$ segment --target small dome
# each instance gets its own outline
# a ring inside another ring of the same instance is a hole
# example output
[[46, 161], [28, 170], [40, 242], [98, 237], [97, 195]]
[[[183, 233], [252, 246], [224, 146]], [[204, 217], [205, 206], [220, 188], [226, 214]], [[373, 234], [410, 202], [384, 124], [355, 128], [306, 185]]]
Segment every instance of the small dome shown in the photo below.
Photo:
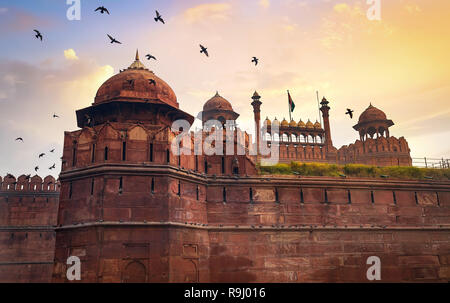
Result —
[[231, 103], [221, 96], [220, 96], [218, 92], [216, 92], [216, 95], [210, 99], [205, 103], [203, 107], [203, 111], [218, 110], [224, 110], [233, 111], [233, 109]]
[[314, 128], [314, 125], [309, 119], [306, 124], [306, 128]]
[[314, 123], [314, 128], [321, 129], [322, 127], [320, 123], [316, 120], [315, 125]]
[[302, 128], [306, 128], [306, 124], [300, 119], [300, 120], [297, 125], [298, 127]]
[[297, 127], [297, 123], [293, 120], [291, 120], [291, 122], [289, 124], [290, 127]]
[[272, 123], [274, 125], [278, 125], [279, 127], [280, 123], [279, 120], [277, 120], [276, 116]]
[[[151, 100], [158, 100], [177, 108], [179, 107], [175, 93], [169, 85], [144, 66], [139, 60], [139, 55], [137, 52], [135, 60], [129, 68], [113, 76], [104, 82], [100, 87], [97, 92], [94, 103], [97, 104], [109, 101], [122, 101], [124, 102], [138, 100], [142, 101]], [[151, 80], [155, 81], [151, 84]]]
[[286, 127], [290, 126], [289, 125], [288, 121], [284, 118], [282, 122], [281, 121], [281, 126]]
[[382, 111], [379, 109], [371, 105], [360, 115], [358, 124], [359, 123], [361, 123], [375, 121], [386, 120], [387, 118], [386, 114]]
[[266, 119], [264, 122], [267, 126], [270, 126], [271, 124], [271, 122], [268, 118], [267, 116]]

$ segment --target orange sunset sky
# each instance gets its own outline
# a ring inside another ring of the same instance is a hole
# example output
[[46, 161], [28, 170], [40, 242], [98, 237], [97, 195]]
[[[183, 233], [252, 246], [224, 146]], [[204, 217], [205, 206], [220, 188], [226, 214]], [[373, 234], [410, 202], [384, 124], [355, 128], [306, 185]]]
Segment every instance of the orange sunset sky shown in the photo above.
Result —
[[[262, 98], [262, 117], [288, 119], [287, 89], [296, 104], [293, 119], [314, 122], [318, 117], [316, 90], [330, 101], [330, 115], [333, 143], [337, 148], [355, 141], [359, 136], [352, 128], [360, 114], [371, 103], [384, 111], [395, 124], [391, 129], [391, 135], [406, 138], [410, 145], [412, 157], [450, 158], [450, 0], [381, 0], [381, 20], [369, 20], [366, 15], [370, 6], [364, 1], [303, 0], [157, 1], [101, 1], [112, 13], [108, 16], [92, 12], [98, 5], [97, 1], [81, 1], [82, 15], [79, 21], [67, 21], [65, 1], [42, 1], [0, 1], [0, 36], [2, 43], [0, 50], [0, 142], [1, 146], [0, 175], [32, 173], [32, 168], [39, 163], [38, 154], [55, 147], [58, 154], [42, 163], [41, 175], [57, 173], [44, 169], [55, 162], [60, 167], [64, 131], [76, 129], [75, 110], [92, 104], [97, 89], [106, 79], [131, 64], [138, 47], [143, 63], [169, 84], [176, 93], [181, 108], [196, 117], [205, 102], [217, 92], [230, 101], [241, 116], [237, 121], [241, 128], [253, 133], [253, 113], [250, 105], [253, 92], [257, 90]], [[166, 24], [154, 23], [153, 16], [155, 8], [164, 16]], [[33, 28], [39, 28], [45, 37], [42, 43], [34, 38]], [[199, 44], [207, 45], [210, 55], [209, 59], [199, 53]], [[106, 34], [110, 34], [124, 44], [110, 45]], [[352, 120], [344, 113], [347, 107], [354, 109], [356, 117]], [[152, 53], [159, 60], [149, 62], [143, 58], [146, 53]], [[250, 61], [253, 55], [261, 59], [257, 68]], [[26, 141], [22, 144], [13, 141], [20, 136]], [[51, 119], [52, 113], [59, 113], [61, 119]]]

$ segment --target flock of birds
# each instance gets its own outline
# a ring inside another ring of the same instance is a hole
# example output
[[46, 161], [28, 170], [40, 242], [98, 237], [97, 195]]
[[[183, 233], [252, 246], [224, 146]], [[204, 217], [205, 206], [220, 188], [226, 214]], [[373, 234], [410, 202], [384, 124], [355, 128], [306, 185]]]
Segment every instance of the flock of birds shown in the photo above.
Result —
[[[38, 159], [40, 159], [46, 156], [46, 153], [42, 152], [38, 154]], [[15, 140], [15, 141], [23, 143], [24, 141], [23, 137], [17, 137]], [[54, 163], [47, 169], [51, 170], [56, 169], [56, 163]], [[7, 173], [7, 177], [5, 178], [14, 178], [13, 174]], [[36, 172], [40, 169], [39, 165], [36, 165], [34, 168], [35, 172]], [[49, 153], [54, 154], [55, 150], [55, 148], [52, 148], [49, 152]], [[54, 118], [59, 118], [59, 116], [55, 113], [51, 116]], [[28, 180], [29, 179], [31, 175], [26, 175], [26, 180]], [[14, 183], [18, 183], [16, 182], [13, 183], [13, 185], [15, 185]], [[50, 185], [49, 183], [48, 185]]]
[[[160, 22], [165, 25], [165, 21], [160, 13], [156, 9], [155, 13], [156, 13], [155, 19], [154, 17], [155, 22]], [[110, 14], [109, 10], [105, 7], [104, 6], [100, 6], [93, 11], [97, 12], [97, 11], [102, 14], [107, 13], [109, 16]], [[209, 55], [208, 48], [200, 44], [200, 52], [208, 57], [209, 57]], [[117, 44], [122, 44], [122, 42], [121, 42], [109, 34], [107, 34], [107, 36], [110, 40], [111, 45], [112, 44], [116, 43]], [[43, 41], [43, 37], [40, 31], [36, 29], [35, 28], [35, 33], [36, 33], [35, 37], [40, 40]], [[259, 61], [260, 60], [256, 57], [252, 57], [252, 58], [251, 62], [255, 64], [255, 66], [258, 65]], [[152, 59], [157, 60], [155, 59], [157, 58], [150, 54], [147, 54], [146, 56], [148, 60]]]
[[[160, 13], [156, 9], [155, 14], [157, 15], [153, 18], [155, 22], [160, 22], [165, 25], [165, 21]], [[109, 16], [110, 14], [109, 10], [105, 6], [101, 6], [97, 8], [96, 7], [95, 12], [98, 12], [102, 14], [107, 13]], [[200, 48], [200, 53], [206, 55], [204, 56], [209, 57], [208, 47], [199, 44]], [[106, 35], [110, 40], [110, 44], [123, 44], [115, 38], [108, 34]], [[43, 37], [42, 33], [38, 30], [34, 29], [36, 39], [43, 41]], [[353, 120], [353, 116], [354, 110], [347, 108], [347, 112], [344, 114], [348, 115]], [[259, 58], [253, 56], [251, 61], [256, 67], [259, 62]], [[157, 60], [156, 57], [150, 54], [146, 55], [147, 60]], [[46, 155], [45, 153], [40, 153], [38, 156], [39, 160]], [[156, 85], [156, 81], [150, 78], [149, 83], [155, 85]], [[48, 168], [51, 170], [57, 168], [55, 163]], [[23, 137], [19, 137], [15, 140], [23, 142]], [[39, 169], [39, 166], [35, 166], [34, 170], [36, 173]], [[53, 114], [53, 118], [59, 118], [58, 114]], [[51, 149], [49, 153], [54, 153], [55, 149]], [[14, 177], [8, 173], [7, 177]], [[29, 178], [29, 175], [26, 177]]]

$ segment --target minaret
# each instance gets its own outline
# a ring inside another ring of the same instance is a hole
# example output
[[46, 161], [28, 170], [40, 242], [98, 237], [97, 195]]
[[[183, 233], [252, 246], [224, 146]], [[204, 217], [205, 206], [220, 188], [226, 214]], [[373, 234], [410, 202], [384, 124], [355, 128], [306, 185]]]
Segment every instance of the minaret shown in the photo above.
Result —
[[330, 108], [328, 105], [329, 103], [325, 97], [324, 96], [320, 104], [323, 106], [320, 109], [322, 112], [324, 126], [325, 134], [325, 142], [327, 150], [327, 153], [333, 147], [333, 143], [332, 143], [330, 126], [329, 119], [329, 112]]
[[257, 162], [259, 161], [260, 149], [260, 135], [261, 131], [260, 120], [260, 107], [262, 103], [259, 98], [261, 98], [257, 92], [255, 91], [252, 97], [253, 101], [251, 104], [253, 106], [254, 112], [255, 126], [256, 140]]

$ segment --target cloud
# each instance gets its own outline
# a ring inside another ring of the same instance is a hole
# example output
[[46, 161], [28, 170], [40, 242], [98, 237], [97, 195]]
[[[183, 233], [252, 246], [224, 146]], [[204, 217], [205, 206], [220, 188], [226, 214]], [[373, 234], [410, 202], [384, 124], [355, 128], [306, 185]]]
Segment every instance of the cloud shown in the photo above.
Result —
[[348, 4], [344, 3], [339, 3], [341, 4], [336, 4], [333, 8], [336, 12], [340, 13], [350, 10], [350, 8]]
[[261, 6], [267, 9], [270, 5], [270, 1], [268, 0], [260, 0], [259, 3]]
[[203, 4], [187, 9], [184, 13], [184, 19], [190, 24], [202, 22], [212, 21], [225, 21], [230, 18], [231, 10], [231, 5], [227, 3], [213, 3], [211, 4]]
[[66, 49], [68, 50], [64, 50], [64, 55], [67, 60], [77, 60], [79, 59], [76, 54], [74, 50], [72, 49]]
[[405, 9], [408, 13], [412, 14], [416, 14], [422, 12], [422, 9], [416, 4], [411, 4], [409, 5], [405, 5]]
[[25, 10], [14, 8], [0, 8], [0, 14], [3, 16], [0, 19], [0, 32], [10, 32], [31, 31], [35, 28], [47, 27], [52, 24], [53, 24], [53, 20], [49, 18], [43, 18], [35, 15]]
[[[60, 164], [59, 157], [61, 156], [64, 131], [72, 130], [75, 124], [75, 110], [88, 106], [92, 103], [99, 86], [113, 74], [113, 68], [108, 65], [99, 65], [94, 59], [82, 59], [63, 62], [56, 59], [55, 65], [36, 65], [18, 61], [0, 60], [0, 102], [1, 106], [0, 115], [0, 145], [4, 147], [0, 163], [0, 175], [8, 171], [14, 174], [31, 173], [35, 165], [41, 166], [40, 175], [55, 174], [59, 169], [52, 171], [47, 169], [54, 163]], [[36, 160], [35, 154], [47, 151], [56, 147], [56, 153], [50, 158]], [[19, 148], [11, 143], [18, 136], [24, 137], [25, 141]], [[52, 113], [56, 113], [62, 118], [52, 119]]]

